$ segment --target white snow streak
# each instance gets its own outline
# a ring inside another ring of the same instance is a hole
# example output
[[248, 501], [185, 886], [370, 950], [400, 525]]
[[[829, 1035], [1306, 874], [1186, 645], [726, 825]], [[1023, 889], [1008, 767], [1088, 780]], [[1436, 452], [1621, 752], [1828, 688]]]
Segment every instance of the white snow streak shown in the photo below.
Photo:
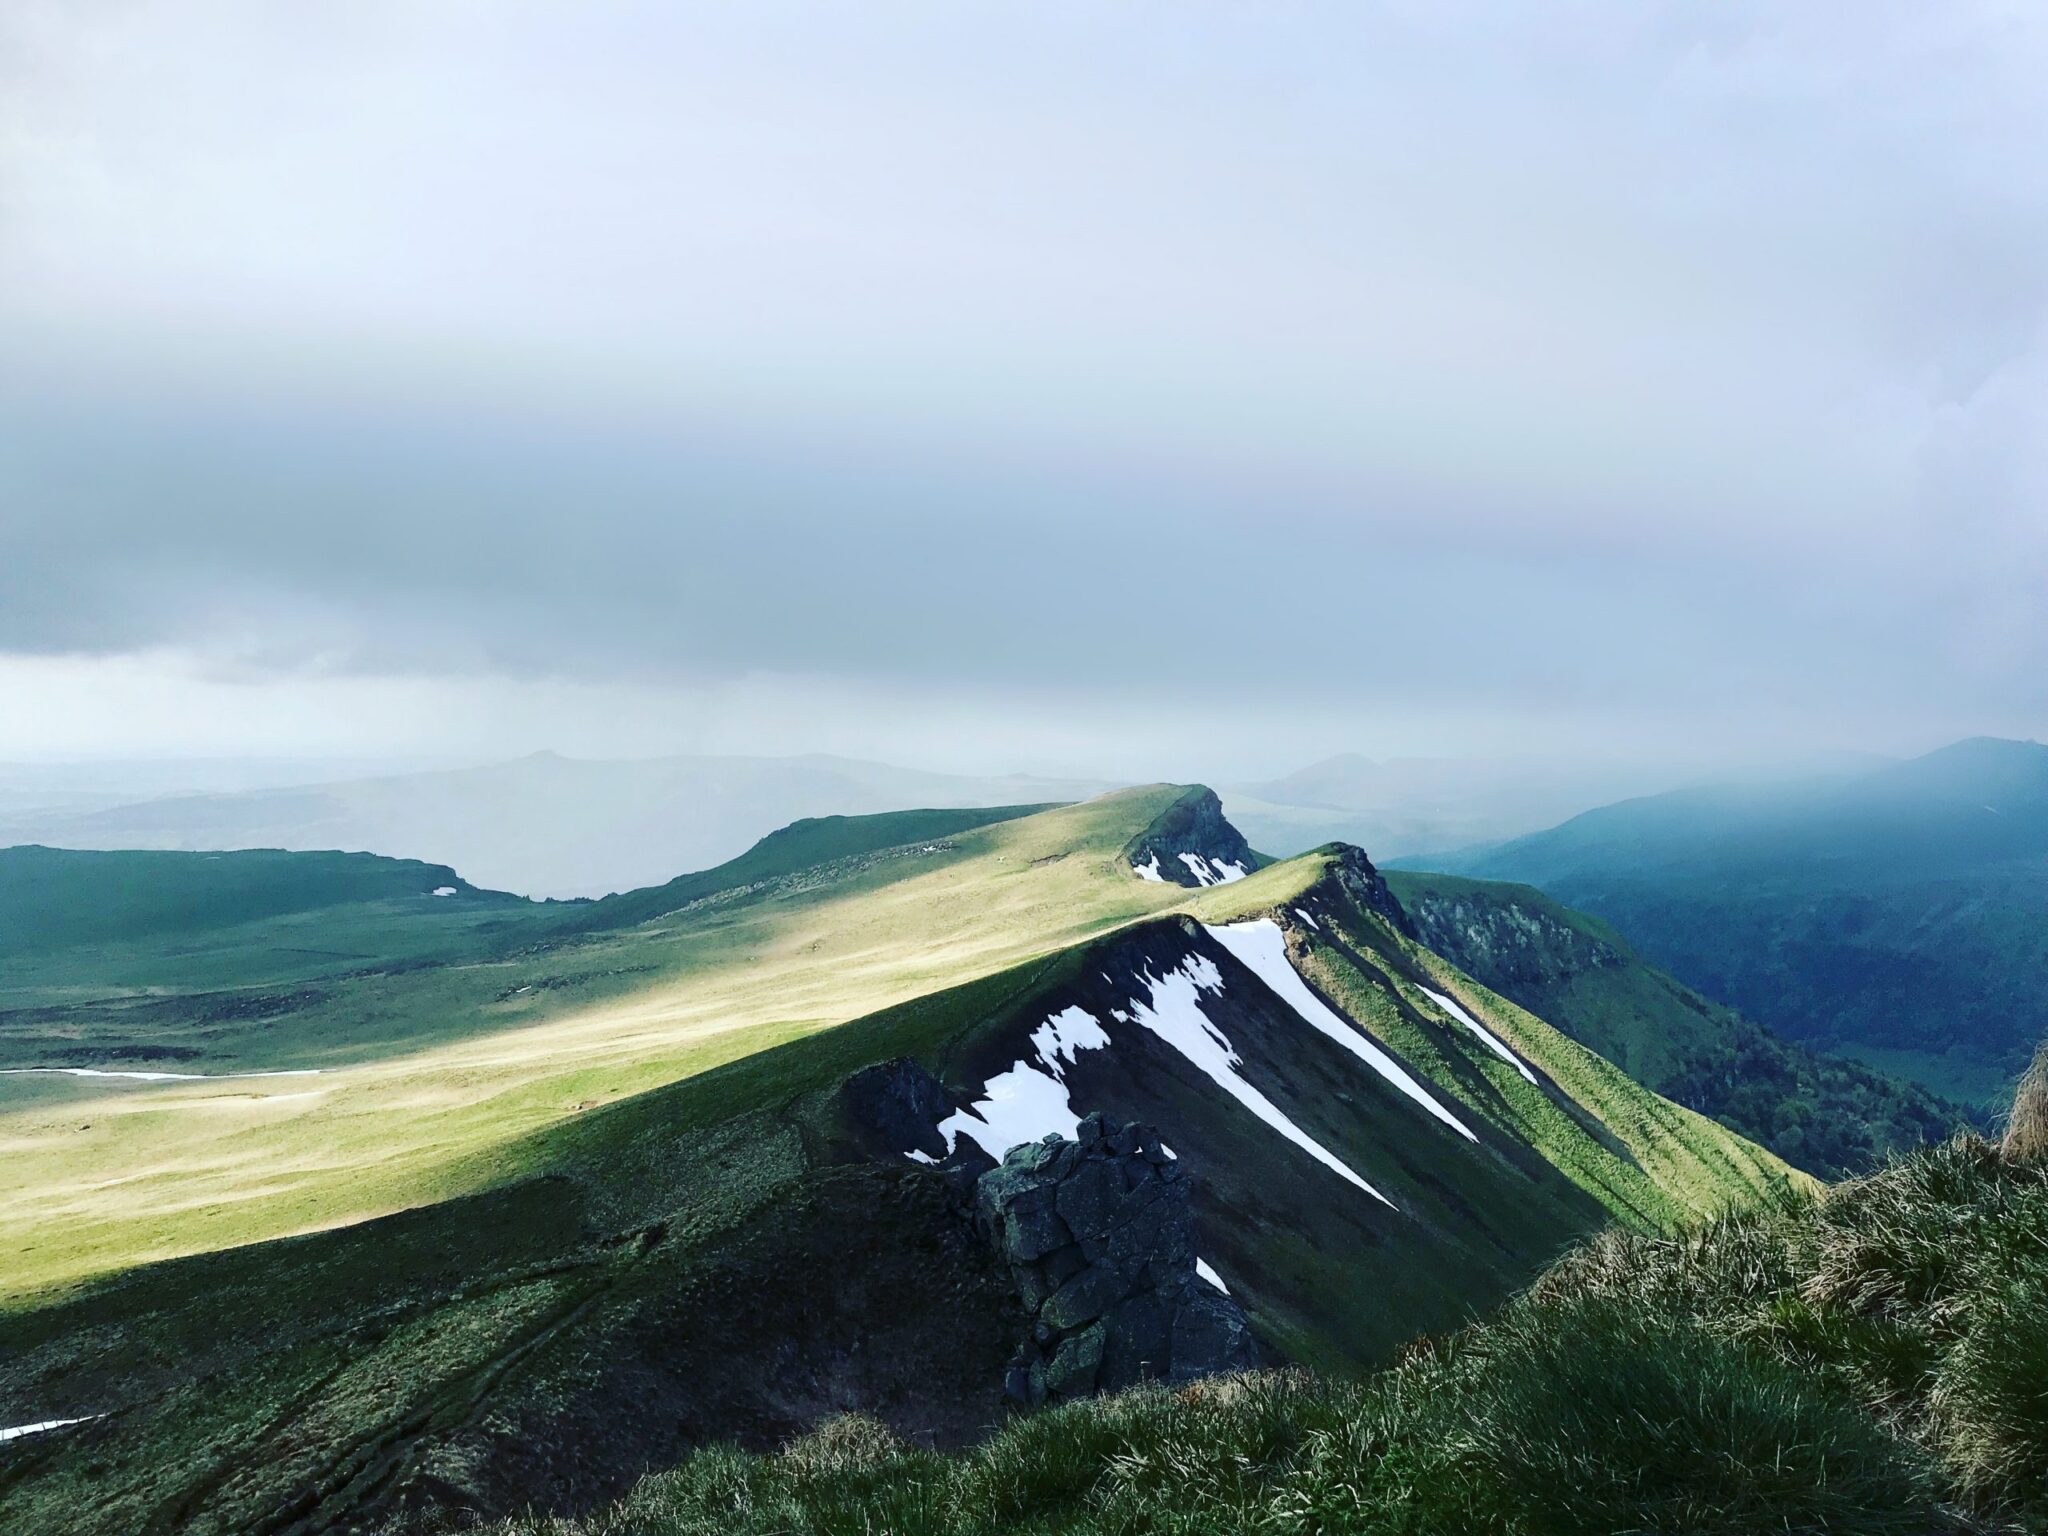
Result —
[[[1049, 1017], [1031, 1036], [1038, 1063], [1019, 1060], [1008, 1070], [984, 1082], [983, 1097], [937, 1125], [950, 1155], [963, 1133], [999, 1161], [1011, 1149], [1055, 1133], [1071, 1139], [1077, 1137], [1080, 1116], [1073, 1110], [1064, 1081], [1064, 1063], [1072, 1064], [1080, 1051], [1106, 1048], [1111, 1042], [1098, 1019], [1076, 1005]], [[908, 1156], [927, 1163], [932, 1159], [912, 1151]]]
[[1236, 1072], [1242, 1061], [1228, 1040], [1203, 1013], [1198, 1003], [1201, 991], [1221, 992], [1221, 974], [1207, 957], [1191, 956], [1182, 966], [1157, 979], [1148, 973], [1144, 979], [1151, 993], [1150, 1003], [1134, 998], [1131, 1007], [1136, 1021], [1165, 1041], [1257, 1117], [1341, 1177], [1392, 1207], [1392, 1202], [1299, 1127], [1269, 1099]]
[[1195, 1269], [1197, 1276], [1211, 1285], [1226, 1296], [1231, 1294], [1228, 1287], [1213, 1268], [1204, 1260], [1197, 1258], [1195, 1262]]
[[1535, 1075], [1507, 1045], [1470, 1015], [1456, 1000], [1446, 994], [1424, 987], [1423, 991], [1440, 1008], [1465, 1025], [1496, 1054], [1511, 1065], [1528, 1081], [1533, 1084], [1537, 1082]]
[[105, 1415], [92, 1415], [87, 1417], [57, 1419], [8, 1428], [0, 1428], [0, 1442], [37, 1434], [56, 1429], [93, 1421]]
[[1226, 884], [1245, 878], [1247, 871], [1241, 864], [1219, 859], [1212, 862], [1198, 853], [1184, 852], [1176, 855], [1203, 888]]
[[1320, 926], [1314, 916], [1305, 909], [1297, 907], [1294, 911], [1311, 929], [1320, 932]]
[[1260, 919], [1221, 927], [1208, 926], [1205, 930], [1256, 975], [1306, 1022], [1359, 1057], [1396, 1088], [1470, 1141], [1478, 1138], [1411, 1075], [1364, 1034], [1318, 999], [1294, 969], [1286, 953], [1284, 933], [1273, 919]]
[[1159, 864], [1159, 856], [1155, 853], [1146, 865], [1133, 865], [1134, 872], [1140, 879], [1155, 883], [1165, 883]]
[[434, 889], [431, 893], [433, 897], [449, 897], [457, 894], [457, 888], [450, 886], [442, 886]]

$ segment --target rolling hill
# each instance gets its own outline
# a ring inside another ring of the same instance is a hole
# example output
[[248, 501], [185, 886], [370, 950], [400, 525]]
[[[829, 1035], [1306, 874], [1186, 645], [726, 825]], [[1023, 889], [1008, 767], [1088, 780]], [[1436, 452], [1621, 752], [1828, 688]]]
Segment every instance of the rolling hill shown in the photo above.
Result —
[[1901, 764], [1787, 784], [1705, 788], [1620, 803], [1495, 848], [1401, 861], [1454, 873], [1526, 883], [1610, 923], [1647, 957], [1696, 989], [1804, 1044], [1864, 1060], [1963, 1101], [1997, 1102], [2048, 1024], [2048, 746], [1977, 738]]
[[821, 755], [784, 758], [683, 756], [637, 760], [585, 760], [543, 752], [500, 764], [379, 775], [329, 782], [139, 797], [112, 804], [0, 811], [0, 843], [37, 843], [79, 849], [217, 851], [256, 848], [357, 851], [418, 857], [460, 868], [476, 884], [541, 897], [593, 897], [636, 889], [738, 856], [763, 834], [802, 818], [888, 812], [905, 806], [962, 807], [1081, 799], [1112, 787], [1100, 780], [957, 776]]
[[[46, 1064], [103, 1039], [95, 1010], [148, 1000], [192, 1072], [299, 1071], [308, 1077], [165, 1082], [44, 1075], [0, 1079], [9, 1245], [0, 1279], [0, 1422], [89, 1421], [19, 1441], [0, 1470], [0, 1520], [39, 1532], [380, 1529], [525, 1506], [583, 1509], [713, 1439], [768, 1447], [844, 1409], [869, 1410], [929, 1444], [974, 1440], [1004, 1419], [1004, 1364], [1026, 1324], [958, 1195], [995, 1155], [1096, 1114], [1155, 1126], [1187, 1180], [1197, 1254], [1270, 1355], [1356, 1372], [1500, 1302], [1571, 1241], [1614, 1223], [1647, 1234], [1804, 1188], [1803, 1175], [1721, 1126], [1665, 1099], [1435, 953], [1362, 853], [1339, 846], [1262, 867], [1206, 791], [1167, 785], [1004, 818], [811, 823], [665, 895], [552, 905], [409, 894], [252, 919], [234, 910], [210, 936], [93, 938], [7, 973], [9, 1017], [35, 1015], [11, 1046]], [[233, 1015], [220, 993], [319, 995], [267, 1019]], [[105, 1072], [147, 1059], [130, 1039], [99, 1059]], [[873, 1113], [875, 1074], [915, 1086]], [[404, 962], [377, 964], [380, 928]], [[232, 962], [232, 988], [202, 973]]]

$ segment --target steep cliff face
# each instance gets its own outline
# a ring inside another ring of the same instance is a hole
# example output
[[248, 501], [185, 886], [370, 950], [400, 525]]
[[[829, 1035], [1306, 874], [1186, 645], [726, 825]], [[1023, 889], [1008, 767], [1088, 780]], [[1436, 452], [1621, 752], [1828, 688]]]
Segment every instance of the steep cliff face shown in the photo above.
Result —
[[1259, 867], [1261, 862], [1238, 830], [1225, 818], [1219, 798], [1208, 788], [1194, 788], [1177, 801], [1130, 844], [1126, 854], [1132, 869], [1140, 878], [1195, 888], [1231, 883]]
[[1455, 889], [1415, 888], [1403, 906], [1421, 943], [1494, 989], [1520, 998], [1516, 989], [1553, 987], [1585, 972], [1623, 965], [1622, 951], [1572, 922], [1531, 891], [1528, 900], [1505, 900], [1494, 894]]

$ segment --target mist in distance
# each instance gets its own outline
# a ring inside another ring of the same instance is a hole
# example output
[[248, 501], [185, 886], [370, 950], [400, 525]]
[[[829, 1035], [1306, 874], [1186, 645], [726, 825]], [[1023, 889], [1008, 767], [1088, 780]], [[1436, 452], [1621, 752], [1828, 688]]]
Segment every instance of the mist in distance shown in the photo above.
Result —
[[1591, 5], [1536, 16], [1496, 7], [865, 7], [414, 7], [373, 3], [318, 15], [263, 6], [16, 6], [0, 24], [0, 762], [292, 759], [297, 783], [506, 762], [543, 749], [589, 759], [826, 753], [939, 774], [1269, 784], [1334, 755], [1464, 762], [1601, 794], [1852, 751], [1910, 755], [1965, 735], [2039, 736], [2048, 698], [2048, 161], [2048, 21], [2013, 7]]

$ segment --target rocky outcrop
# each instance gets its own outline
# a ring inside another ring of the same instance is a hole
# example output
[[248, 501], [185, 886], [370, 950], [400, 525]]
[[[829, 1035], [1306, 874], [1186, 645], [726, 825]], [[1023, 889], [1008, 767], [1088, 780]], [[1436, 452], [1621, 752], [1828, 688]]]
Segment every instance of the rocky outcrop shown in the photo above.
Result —
[[906, 1057], [862, 1069], [847, 1080], [841, 1088], [841, 1103], [850, 1126], [866, 1150], [877, 1155], [919, 1153], [935, 1161], [947, 1155], [946, 1143], [936, 1127], [955, 1110], [941, 1082], [917, 1060]]
[[1258, 1364], [1259, 1349], [1240, 1307], [1196, 1275], [1190, 1187], [1184, 1171], [1151, 1130], [1134, 1124], [1114, 1129], [1097, 1113], [1081, 1121], [1076, 1141], [1053, 1137], [1015, 1149], [977, 1185], [975, 1214], [1011, 1275], [1033, 1325], [1008, 1372], [1009, 1393], [1032, 1405], [1122, 1388], [1146, 1380], [1184, 1381]]
[[1384, 877], [1361, 848], [1351, 844], [1333, 843], [1320, 850], [1334, 855], [1330, 867], [1330, 874], [1345, 895], [1360, 906], [1385, 918], [1400, 932], [1412, 939], [1419, 939], [1417, 927], [1406, 910], [1390, 890]]
[[1532, 1007], [1539, 1005], [1535, 989], [1556, 986], [1579, 974], [1622, 965], [1624, 957], [1614, 948], [1549, 911], [1538, 901], [1480, 900], [1451, 891], [1424, 891], [1410, 894], [1411, 913], [1419, 938], [1426, 946], [1484, 984]]
[[[1192, 888], [1221, 882], [1226, 865], [1233, 879], [1258, 867], [1260, 862], [1241, 833], [1225, 818], [1219, 798], [1209, 788], [1191, 790], [1161, 815], [1125, 850], [1133, 870], [1148, 870], [1160, 881]], [[1191, 867], [1184, 854], [1196, 861]]]

